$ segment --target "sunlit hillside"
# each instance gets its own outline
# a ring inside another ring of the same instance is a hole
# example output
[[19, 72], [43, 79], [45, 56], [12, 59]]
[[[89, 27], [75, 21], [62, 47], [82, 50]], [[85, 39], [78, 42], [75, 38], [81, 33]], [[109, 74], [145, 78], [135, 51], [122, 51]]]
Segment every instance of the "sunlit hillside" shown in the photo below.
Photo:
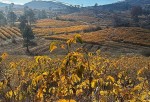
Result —
[[[150, 0], [125, 0], [116, 2], [109, 4], [111, 1], [102, 0], [98, 2], [85, 0], [86, 3], [80, 5], [78, 0], [69, 2], [65, 0], [66, 2], [54, 0], [50, 1], [38, 0], [34, 0], [27, 2], [26, 0], [22, 1], [15, 1], [9, 4], [10, 0], [4, 1], [9, 3], [0, 3], [0, 102], [150, 102]], [[106, 5], [101, 5], [100, 3], [108, 4]], [[85, 6], [90, 5], [92, 6]]]

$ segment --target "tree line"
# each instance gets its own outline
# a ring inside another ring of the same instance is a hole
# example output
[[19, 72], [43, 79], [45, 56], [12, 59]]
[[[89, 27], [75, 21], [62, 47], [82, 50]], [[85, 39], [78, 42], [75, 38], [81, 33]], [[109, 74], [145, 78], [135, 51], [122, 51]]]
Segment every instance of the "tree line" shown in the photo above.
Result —
[[[115, 12], [112, 18], [113, 25], [114, 27], [118, 27], [125, 26], [125, 27], [132, 26], [136, 26], [145, 28], [149, 28], [150, 22], [149, 24], [150, 20], [150, 10], [148, 9], [143, 8], [140, 6], [134, 6], [129, 10], [130, 14], [129, 12], [131, 19], [126, 19], [123, 17], [118, 16], [117, 12], [116, 14]], [[145, 22], [141, 21], [141, 19], [142, 18], [138, 17], [143, 15], [144, 16]]]
[[[30, 9], [30, 8], [26, 6], [25, 8], [24, 6], [23, 14], [21, 15], [17, 15], [14, 11], [14, 7], [13, 9], [14, 4], [12, 3], [8, 6], [6, 6], [4, 11], [0, 11], [0, 26], [9, 26], [13, 27], [14, 26], [19, 26], [19, 28], [21, 33], [24, 40], [23, 41], [23, 46], [26, 47], [26, 52], [29, 53], [30, 53], [29, 46], [30, 46], [32, 41], [30, 40], [33, 40], [35, 38], [32, 30], [31, 25], [38, 19], [43, 19], [48, 17], [47, 14], [48, 13], [44, 10], [36, 10]], [[19, 25], [17, 23], [15, 22], [19, 22]]]
[[7, 25], [11, 26], [15, 26], [15, 22], [20, 22], [24, 19], [28, 20], [28, 22], [31, 26], [31, 23], [33, 23], [38, 19], [43, 19], [48, 17], [47, 14], [48, 13], [44, 10], [33, 10], [26, 6], [25, 8], [24, 6], [23, 14], [21, 15], [19, 15], [14, 12], [14, 7], [13, 9], [14, 4], [13, 3], [11, 4], [10, 5], [5, 7], [5, 10], [1, 11], [0, 12], [0, 26], [4, 26]]

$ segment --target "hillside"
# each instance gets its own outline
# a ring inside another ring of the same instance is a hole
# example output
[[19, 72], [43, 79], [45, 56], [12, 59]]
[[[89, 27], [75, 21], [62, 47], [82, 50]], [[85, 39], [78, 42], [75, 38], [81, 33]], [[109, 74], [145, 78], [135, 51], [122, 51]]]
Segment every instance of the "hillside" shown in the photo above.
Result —
[[[133, 6], [139, 6], [146, 7], [150, 5], [150, 0], [124, 0], [126, 1], [122, 1], [115, 3], [105, 5], [101, 5], [95, 8], [94, 6], [92, 7], [90, 7], [90, 8], [99, 10], [104, 11], [102, 10], [109, 11], [123, 11], [131, 9]], [[88, 10], [89, 8], [89, 7], [87, 8]]]
[[[39, 20], [36, 25], [36, 29], [35, 27], [33, 30], [37, 37], [42, 38], [40, 37], [45, 38], [45, 41], [54, 41], [52, 40], [65, 41], [73, 37], [77, 34], [75, 33], [81, 34], [84, 43], [82, 46], [90, 51], [95, 51], [99, 49], [100, 49], [103, 51], [117, 53], [117, 54], [122, 53], [138, 53], [143, 54], [143, 52], [147, 52], [150, 51], [150, 30], [145, 29], [137, 27], [129, 27], [109, 28], [105, 28], [102, 30], [97, 30], [97, 31], [93, 29], [94, 25], [86, 24], [88, 25], [81, 25], [83, 24], [78, 22], [81, 20], [73, 21], [67, 21], [48, 19], [44, 19], [46, 20]], [[45, 43], [44, 45], [41, 45], [32, 49], [33, 52], [36, 52], [36, 54], [43, 54], [41, 53], [48, 54], [49, 52], [49, 43]], [[62, 52], [60, 48], [59, 50], [55, 51], [55, 53], [60, 54], [62, 54], [66, 52]], [[90, 29], [88, 32], [84, 32], [84, 29], [87, 29], [87, 26], [89, 30]], [[77, 46], [81, 46], [80, 44]]]
[[[150, 47], [150, 30], [146, 30], [146, 29], [130, 27], [131, 28], [121, 27], [119, 28], [112, 28], [101, 30], [94, 32], [87, 33], [81, 34], [84, 41], [94, 43], [100, 44], [104, 44], [106, 42], [111, 41], [123, 43], [128, 43], [135, 44], [139, 45], [148, 46]], [[48, 37], [49, 36], [45, 37], [48, 39], [49, 38], [53, 38], [68, 39], [74, 36], [74, 34], [67, 35], [63, 34], [58, 36], [57, 35], [53, 35]]]
[[[45, 1], [41, 0], [32, 0], [32, 2], [27, 3], [24, 5], [9, 5], [4, 3], [0, 4], [0, 9], [1, 13], [0, 20], [0, 102], [149, 102], [150, 100], [150, 28], [150, 19], [149, 0], [117, 0], [121, 2], [111, 4], [99, 6], [97, 3], [95, 6], [83, 7], [86, 3], [83, 3], [82, 8], [78, 5], [72, 6], [66, 5], [55, 0], [49, 0]], [[133, 7], [136, 5], [140, 5], [142, 7]], [[4, 5], [8, 5], [8, 9]]]
[[150, 0], [125, 0], [125, 2], [130, 4], [133, 5], [140, 5], [141, 6], [150, 5]]
[[65, 9], [67, 6], [63, 4], [58, 2], [46, 1], [31, 1], [33, 2], [29, 2], [23, 5], [26, 6], [27, 6], [34, 9], [51, 9], [49, 8], [56, 9]]
[[9, 4], [5, 3], [0, 2], [0, 7], [2, 7], [9, 6], [7, 5]]

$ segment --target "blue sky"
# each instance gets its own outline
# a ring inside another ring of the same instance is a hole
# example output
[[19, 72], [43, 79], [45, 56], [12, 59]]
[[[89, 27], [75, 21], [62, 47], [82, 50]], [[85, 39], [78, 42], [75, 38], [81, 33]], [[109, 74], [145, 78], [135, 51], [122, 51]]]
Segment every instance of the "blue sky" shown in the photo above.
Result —
[[[57, 0], [55, 1], [59, 1], [71, 4], [75, 5], [76, 4], [82, 5], [83, 3], [83, 6], [90, 6], [96, 4], [94, 3], [98, 3], [100, 5], [107, 4], [119, 1], [122, 1], [120, 0]], [[11, 3], [12, 2], [18, 4], [23, 4], [32, 0], [0, 0], [0, 2]], [[45, 1], [49, 1], [51, 0], [47, 0]]]

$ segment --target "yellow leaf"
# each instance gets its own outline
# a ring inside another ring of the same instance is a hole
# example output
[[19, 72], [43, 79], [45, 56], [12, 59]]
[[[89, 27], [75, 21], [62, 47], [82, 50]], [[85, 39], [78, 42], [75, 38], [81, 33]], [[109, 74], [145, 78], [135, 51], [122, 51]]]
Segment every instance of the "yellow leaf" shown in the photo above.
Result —
[[80, 34], [76, 34], [75, 37], [76, 38], [78, 38], [82, 36]]
[[115, 79], [111, 76], [107, 76], [107, 80], [112, 80], [110, 81], [115, 82]]
[[23, 78], [25, 75], [25, 74], [24, 70], [21, 70], [21, 74]]
[[141, 90], [143, 86], [143, 84], [140, 84], [136, 85], [133, 89], [135, 90], [133, 91], [140, 90]]
[[144, 70], [144, 68], [140, 68], [142, 69], [138, 70], [137, 75], [140, 75]]
[[76, 34], [75, 37], [76, 41], [82, 44], [83, 42], [80, 34]]
[[44, 76], [40, 75], [35, 78], [36, 82], [40, 81], [44, 78], [42, 77]]
[[89, 51], [88, 56], [93, 56], [93, 54], [94, 53], [90, 52]]
[[78, 89], [76, 92], [77, 95], [79, 95], [84, 92], [83, 91], [82, 89]]
[[106, 91], [100, 91], [100, 95], [107, 95], [109, 93]]
[[77, 82], [81, 80], [80, 79], [77, 75], [73, 74], [72, 76], [72, 80], [73, 82]]
[[1, 90], [3, 86], [3, 82], [0, 82], [0, 90]]
[[36, 86], [36, 80], [34, 78], [32, 81], [32, 85], [35, 86]]
[[61, 99], [56, 102], [68, 102], [64, 99]]
[[16, 68], [17, 66], [15, 62], [10, 62], [10, 67], [12, 68]]
[[68, 100], [68, 102], [77, 102], [75, 100], [71, 99], [72, 100]]
[[39, 63], [39, 61], [41, 57], [42, 56], [36, 56], [35, 59], [36, 63]]
[[61, 81], [64, 82], [65, 80], [65, 76], [63, 76], [62, 78], [61, 76]]
[[133, 99], [128, 102], [136, 102], [136, 99]]
[[67, 41], [68, 46], [71, 46], [72, 43], [76, 43], [76, 39], [72, 38], [68, 40]]
[[22, 100], [23, 99], [23, 95], [21, 94], [19, 94], [19, 100]]
[[43, 75], [43, 76], [47, 76], [49, 73], [48, 72], [44, 72]]
[[13, 92], [11, 91], [10, 91], [6, 93], [6, 95], [9, 99], [10, 98], [13, 96]]
[[60, 99], [56, 102], [76, 102], [76, 101], [72, 99], [68, 100], [64, 99]]
[[7, 53], [3, 53], [1, 57], [2, 59], [6, 59], [8, 56], [8, 54]]
[[50, 45], [50, 52], [54, 51], [57, 47], [56, 44], [56, 42], [52, 42]]
[[38, 90], [37, 97], [37, 98], [42, 99], [43, 97], [43, 92], [41, 88]]
[[65, 49], [65, 45], [63, 43], [61, 46], [62, 49]]
[[91, 87], [94, 88], [96, 87], [97, 81], [98, 80], [93, 80], [91, 84]]
[[121, 72], [118, 74], [118, 78], [121, 78], [122, 77], [122, 73]]

